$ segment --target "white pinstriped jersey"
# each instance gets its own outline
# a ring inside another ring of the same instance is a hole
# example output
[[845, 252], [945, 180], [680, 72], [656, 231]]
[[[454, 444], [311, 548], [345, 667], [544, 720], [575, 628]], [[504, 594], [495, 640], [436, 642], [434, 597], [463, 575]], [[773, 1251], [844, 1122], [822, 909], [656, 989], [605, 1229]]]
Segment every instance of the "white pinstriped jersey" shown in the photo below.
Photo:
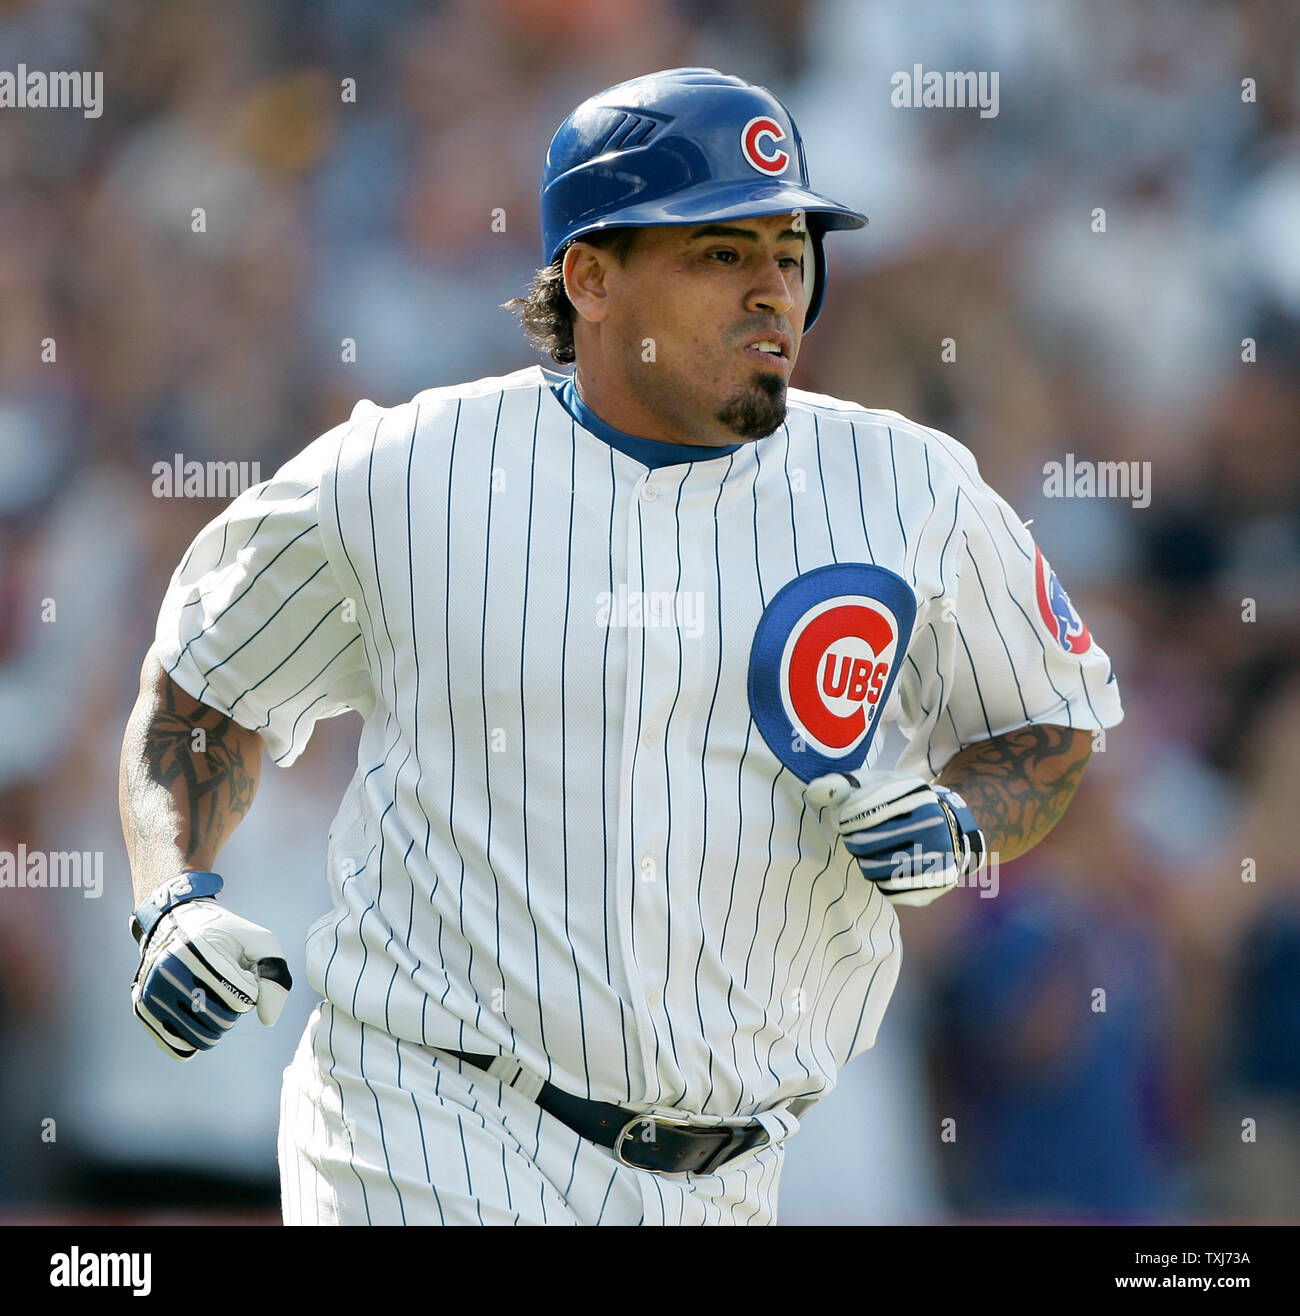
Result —
[[160, 614], [156, 649], [171, 677], [194, 696], [261, 734], [280, 766], [301, 754], [316, 720], [354, 708], [364, 717], [357, 771], [332, 826], [327, 860], [334, 908], [308, 935], [309, 981], [340, 1010], [411, 1043], [506, 1054], [573, 1094], [639, 1108], [732, 1119], [787, 1106], [795, 1115], [832, 1086], [838, 1069], [874, 1041], [902, 956], [894, 911], [802, 801], [802, 786], [755, 730], [746, 689], [754, 631], [774, 594], [803, 573], [834, 563], [879, 564], [907, 582], [919, 609], [880, 722], [897, 724], [909, 741], [898, 767], [931, 776], [961, 747], [1032, 722], [1103, 729], [1122, 717], [1108, 658], [1050, 591], [1031, 536], [956, 441], [898, 416], [791, 389], [785, 426], [726, 455], [650, 470], [579, 426], [538, 368], [426, 393], [389, 410], [367, 402], [201, 531], [175, 573]]

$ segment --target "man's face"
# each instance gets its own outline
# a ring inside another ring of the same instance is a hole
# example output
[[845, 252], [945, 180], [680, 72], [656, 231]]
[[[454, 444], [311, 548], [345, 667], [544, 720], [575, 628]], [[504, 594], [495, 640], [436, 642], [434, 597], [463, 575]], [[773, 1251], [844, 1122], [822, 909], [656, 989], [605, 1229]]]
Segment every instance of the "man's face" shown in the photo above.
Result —
[[785, 417], [787, 383], [799, 350], [807, 298], [805, 279], [813, 278], [811, 246], [806, 230], [790, 214], [689, 227], [668, 226], [643, 229], [625, 261], [612, 263], [606, 277], [607, 307], [602, 326], [605, 385], [616, 384], [642, 423], [635, 433], [689, 443], [725, 444], [764, 437], [780, 426]]

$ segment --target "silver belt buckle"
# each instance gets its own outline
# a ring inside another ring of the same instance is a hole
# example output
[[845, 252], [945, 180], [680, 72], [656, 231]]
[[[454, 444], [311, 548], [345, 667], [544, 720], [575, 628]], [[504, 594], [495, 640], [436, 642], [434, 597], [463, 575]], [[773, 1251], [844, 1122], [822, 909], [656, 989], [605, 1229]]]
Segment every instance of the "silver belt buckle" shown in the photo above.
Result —
[[641, 1115], [629, 1120], [619, 1132], [613, 1148], [616, 1158], [619, 1162], [632, 1168], [655, 1174], [669, 1174], [682, 1172], [669, 1169], [656, 1169], [629, 1161], [623, 1154], [624, 1144], [630, 1139], [636, 1141], [651, 1141], [634, 1134], [634, 1130], [650, 1124], [698, 1131], [702, 1133], [727, 1133], [728, 1139], [709, 1158], [703, 1166], [691, 1172], [698, 1174], [711, 1174], [745, 1137], [747, 1130], [725, 1125], [701, 1126], [677, 1117]]
[[632, 1168], [655, 1174], [675, 1173], [675, 1171], [655, 1169], [628, 1160], [623, 1153], [623, 1145], [629, 1140], [653, 1143], [653, 1139], [646, 1139], [633, 1133], [647, 1124], [687, 1129], [698, 1127], [692, 1124], [689, 1120], [668, 1116], [638, 1115], [627, 1122], [617, 1136], [613, 1150], [619, 1162]]

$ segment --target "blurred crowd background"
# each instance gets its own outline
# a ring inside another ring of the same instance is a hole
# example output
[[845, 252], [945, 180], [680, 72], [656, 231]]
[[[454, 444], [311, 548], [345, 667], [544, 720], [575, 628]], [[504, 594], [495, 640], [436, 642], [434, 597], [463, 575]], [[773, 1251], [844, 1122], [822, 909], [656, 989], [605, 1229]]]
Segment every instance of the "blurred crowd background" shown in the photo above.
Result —
[[[103, 70], [104, 112], [0, 109], [0, 847], [103, 852], [104, 893], [0, 889], [0, 1219], [278, 1218], [274, 1142], [279, 1079], [313, 1001], [299, 989], [276, 1030], [242, 1026], [215, 1057], [179, 1067], [155, 1050], [129, 1012], [131, 891], [115, 796], [119, 744], [166, 581], [189, 541], [222, 503], [151, 495], [156, 460], [258, 460], [264, 476], [366, 397], [390, 406], [426, 387], [507, 372], [534, 361], [503, 301], [521, 290], [537, 262], [536, 180], [549, 136], [573, 104], [606, 85], [657, 68], [703, 63], [771, 86], [795, 112], [816, 186], [871, 215], [864, 233], [831, 236], [829, 303], [796, 369], [796, 385], [902, 413], [959, 437], [1025, 519], [1115, 665], [1128, 715], [1095, 756], [1075, 805], [1049, 842], [1002, 872], [997, 899], [966, 890], [901, 916], [908, 961], [876, 1049], [857, 1059], [789, 1146], [783, 1223], [979, 1220], [1300, 1220], [1300, 850], [1295, 843], [1300, 741], [1300, 8], [1282, 0], [388, 0], [0, 3], [0, 68]], [[265, 769], [259, 802], [221, 857], [232, 907], [278, 931], [303, 988], [302, 935], [325, 908], [324, 837], [352, 766], [359, 719], [325, 722], [293, 770]], [[892, 108], [890, 77], [923, 69], [998, 71], [1000, 111]], [[1150, 462], [1150, 503], [1044, 496], [1044, 463], [1074, 459]]]

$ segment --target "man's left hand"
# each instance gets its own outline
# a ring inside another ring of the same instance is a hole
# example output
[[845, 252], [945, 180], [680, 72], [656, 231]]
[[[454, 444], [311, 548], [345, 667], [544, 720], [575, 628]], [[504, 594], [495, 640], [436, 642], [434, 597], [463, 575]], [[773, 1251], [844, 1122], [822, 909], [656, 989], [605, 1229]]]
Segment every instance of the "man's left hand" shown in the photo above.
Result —
[[867, 879], [875, 883], [893, 904], [926, 905], [976, 871], [984, 857], [985, 843], [969, 807], [956, 792], [906, 773], [880, 772], [866, 775], [862, 781], [850, 774], [836, 773], [816, 778], [805, 788], [805, 800], [822, 815], [826, 811]]

